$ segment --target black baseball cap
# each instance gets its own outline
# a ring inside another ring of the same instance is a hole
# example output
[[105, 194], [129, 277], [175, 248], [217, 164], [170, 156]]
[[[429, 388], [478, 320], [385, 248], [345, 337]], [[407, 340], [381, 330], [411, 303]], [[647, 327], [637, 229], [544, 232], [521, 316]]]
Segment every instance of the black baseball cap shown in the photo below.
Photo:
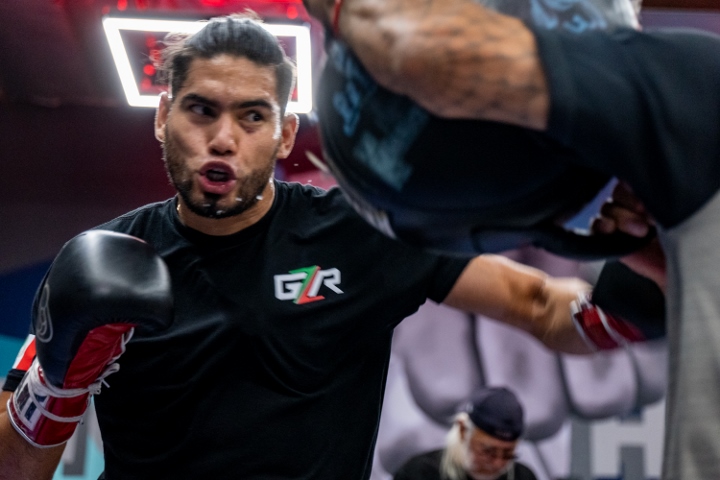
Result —
[[512, 391], [504, 387], [483, 387], [472, 394], [465, 410], [475, 426], [491, 436], [506, 441], [516, 441], [523, 432], [524, 420], [523, 409], [516, 396]]

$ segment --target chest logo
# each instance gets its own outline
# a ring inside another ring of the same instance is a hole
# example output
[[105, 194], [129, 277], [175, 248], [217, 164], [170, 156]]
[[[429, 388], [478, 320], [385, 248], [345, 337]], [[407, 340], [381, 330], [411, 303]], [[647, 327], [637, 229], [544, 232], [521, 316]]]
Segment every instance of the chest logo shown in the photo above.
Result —
[[331, 291], [341, 295], [343, 292], [338, 286], [341, 281], [341, 273], [337, 268], [333, 268], [324, 270], [317, 266], [312, 266], [293, 270], [286, 274], [274, 275], [274, 281], [275, 297], [280, 300], [292, 300], [296, 304], [303, 304], [325, 299], [325, 297], [319, 294], [321, 287], [325, 287]]

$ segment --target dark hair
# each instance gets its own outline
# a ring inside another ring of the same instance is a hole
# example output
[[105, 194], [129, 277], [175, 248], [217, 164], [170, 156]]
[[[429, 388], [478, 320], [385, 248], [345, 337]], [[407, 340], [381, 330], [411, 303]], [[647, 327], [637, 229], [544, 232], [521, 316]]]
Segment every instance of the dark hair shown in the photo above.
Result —
[[197, 58], [209, 59], [222, 54], [244, 57], [260, 65], [274, 67], [277, 83], [277, 94], [283, 115], [295, 81], [295, 66], [290, 58], [285, 54], [276, 37], [267, 31], [262, 25], [262, 20], [253, 12], [249, 10], [244, 13], [212, 18], [200, 31], [194, 34], [182, 34], [172, 33], [167, 35], [164, 41], [166, 47], [162, 50], [160, 70], [162, 77], [168, 84], [171, 92], [179, 91], [186, 80], [190, 64]]

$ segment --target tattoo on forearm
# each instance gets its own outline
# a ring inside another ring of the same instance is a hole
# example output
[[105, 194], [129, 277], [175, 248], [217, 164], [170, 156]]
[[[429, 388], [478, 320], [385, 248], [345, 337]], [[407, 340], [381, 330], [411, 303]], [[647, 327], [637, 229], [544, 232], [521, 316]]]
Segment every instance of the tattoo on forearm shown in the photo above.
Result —
[[440, 115], [508, 121], [522, 125], [539, 126], [538, 120], [544, 121], [547, 99], [547, 88], [532, 34], [521, 22], [485, 9], [470, 1], [424, 0], [386, 0], [378, 7], [380, 0], [368, 0], [376, 9], [358, 10], [367, 21], [359, 22], [350, 43], [376, 78], [391, 89], [410, 96], [427, 108]]

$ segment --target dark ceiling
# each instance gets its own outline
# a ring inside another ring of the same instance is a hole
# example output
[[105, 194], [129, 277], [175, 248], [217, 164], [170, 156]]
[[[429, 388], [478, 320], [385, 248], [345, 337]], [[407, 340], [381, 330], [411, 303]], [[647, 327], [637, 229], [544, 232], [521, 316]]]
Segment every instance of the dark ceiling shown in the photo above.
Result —
[[307, 17], [300, 0], [2, 0], [0, 5], [0, 98], [7, 102], [17, 102], [49, 107], [68, 106], [119, 106], [125, 104], [120, 85], [101, 26], [102, 17], [106, 14], [133, 16], [161, 16], [177, 18], [205, 18], [251, 7], [265, 16], [282, 16], [288, 6], [294, 6], [300, 18]]
[[[107, 13], [201, 17], [236, 11], [248, 5], [260, 11], [271, 11], [295, 2], [302, 17], [304, 11], [299, 0], [134, 0], [2, 0], [0, 5], [0, 101], [22, 103], [46, 107], [75, 106], [106, 107], [124, 106], [125, 102], [101, 26], [102, 16]], [[720, 9], [719, 0], [644, 0], [645, 7], [654, 8], [658, 7], [678, 9]]]
[[0, 1], [0, 87], [4, 101], [51, 107], [72, 106], [118, 106], [123, 101], [119, 83], [114, 74], [108, 49], [102, 33], [101, 22], [104, 2], [81, 1], [22, 0]]

